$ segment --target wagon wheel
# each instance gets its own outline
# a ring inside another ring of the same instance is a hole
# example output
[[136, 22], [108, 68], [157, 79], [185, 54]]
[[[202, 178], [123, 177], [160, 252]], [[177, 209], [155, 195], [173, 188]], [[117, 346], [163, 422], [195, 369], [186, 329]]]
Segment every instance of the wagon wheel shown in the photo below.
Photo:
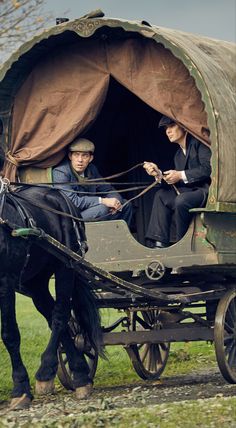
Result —
[[[61, 383], [66, 389], [70, 390], [74, 390], [72, 379], [72, 375], [68, 364], [68, 360], [62, 345], [58, 348], [58, 358], [59, 364], [58, 368], [57, 375]], [[98, 361], [98, 356], [94, 349], [89, 350], [91, 351], [85, 351], [85, 357], [87, 361], [90, 368], [90, 373], [89, 375], [92, 380], [95, 375]]]
[[214, 335], [216, 356], [219, 368], [222, 374], [226, 381], [230, 383], [236, 383], [236, 290], [229, 290], [221, 299], [219, 303], [217, 308], [215, 320]]
[[[168, 342], [162, 343], [149, 343], [130, 345], [125, 348], [131, 360], [133, 366], [136, 372], [142, 379], [149, 380], [155, 380], [159, 378], [164, 369], [166, 365], [169, 353], [170, 345]], [[149, 330], [153, 330], [160, 329], [161, 325], [158, 319], [159, 314], [159, 310], [151, 310], [147, 311], [142, 311], [134, 312], [131, 327], [132, 331]]]
[[[87, 344], [84, 344], [83, 336], [79, 332], [79, 328], [77, 322], [73, 316], [69, 324], [72, 338], [75, 342], [76, 347], [83, 350], [86, 359], [90, 369], [89, 375], [92, 380], [95, 375], [97, 367], [98, 361], [98, 355], [96, 351]], [[72, 378], [72, 374], [70, 370], [67, 357], [62, 345], [60, 344], [58, 351], [58, 361], [59, 363], [58, 368], [57, 375], [61, 383], [66, 389], [70, 390], [74, 390]]]

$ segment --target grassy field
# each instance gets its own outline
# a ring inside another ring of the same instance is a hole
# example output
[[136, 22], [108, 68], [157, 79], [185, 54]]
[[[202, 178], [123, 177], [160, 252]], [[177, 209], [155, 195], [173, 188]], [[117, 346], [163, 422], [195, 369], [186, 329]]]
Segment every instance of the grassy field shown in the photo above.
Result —
[[[23, 359], [29, 373], [32, 385], [34, 385], [34, 374], [38, 367], [40, 360], [40, 356], [46, 345], [49, 338], [50, 332], [46, 322], [40, 314], [35, 309], [30, 299], [21, 295], [17, 294], [17, 317], [21, 335], [21, 351]], [[173, 375], [187, 373], [209, 365], [212, 367], [216, 365], [214, 349], [213, 345], [202, 342], [193, 342], [185, 344], [172, 344], [170, 355], [164, 374], [167, 375]], [[100, 359], [99, 362], [95, 380], [95, 386], [101, 386], [131, 384], [135, 384], [141, 380], [135, 372], [126, 351], [120, 346], [114, 346], [112, 347], [107, 347], [107, 360]], [[11, 377], [9, 356], [0, 340], [0, 362], [1, 372], [0, 395], [1, 399], [5, 399], [9, 398], [11, 387]], [[105, 325], [109, 324], [114, 319], [115, 311], [106, 309], [103, 312], [103, 321]]]
[[[49, 421], [45, 422], [35, 421], [35, 416], [26, 416], [30, 419], [23, 424], [24, 428], [37, 427], [58, 428], [95, 427], [124, 427], [177, 428], [210, 427], [221, 428], [225, 426], [230, 428], [236, 427], [236, 397], [226, 397], [222, 395], [207, 399], [192, 400], [149, 405], [148, 399], [143, 408], [138, 404], [129, 408], [120, 409], [109, 407], [105, 408], [91, 409], [85, 412], [81, 411], [76, 415], [61, 416], [59, 421]], [[34, 308], [30, 299], [17, 294], [17, 317], [20, 328], [22, 340], [21, 351], [24, 362], [27, 367], [30, 377], [32, 386], [34, 386], [34, 374], [38, 367], [41, 353], [47, 344], [50, 332], [45, 321]], [[195, 342], [184, 344], [172, 344], [170, 356], [163, 376], [170, 376], [184, 374], [211, 368], [216, 366], [215, 354], [213, 345], [203, 342]], [[99, 388], [111, 386], [128, 386], [133, 385], [134, 388], [142, 383], [132, 366], [127, 354], [123, 347], [107, 347], [108, 360], [99, 360], [95, 381], [95, 387]], [[0, 341], [0, 365], [1, 369], [0, 388], [0, 401], [10, 399], [11, 385], [11, 377], [9, 357]], [[11, 427], [19, 427], [17, 416], [0, 420], [0, 428], [6, 428], [10, 422]], [[103, 317], [105, 326], [114, 319], [114, 312], [110, 310], [103, 310]]]

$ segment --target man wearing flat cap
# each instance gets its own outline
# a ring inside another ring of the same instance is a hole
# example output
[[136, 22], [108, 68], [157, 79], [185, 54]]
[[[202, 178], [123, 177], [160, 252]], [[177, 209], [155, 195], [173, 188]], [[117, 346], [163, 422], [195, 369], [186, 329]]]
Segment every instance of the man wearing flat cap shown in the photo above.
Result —
[[166, 134], [171, 143], [180, 145], [174, 157], [174, 167], [176, 168], [164, 172], [160, 171], [156, 164], [151, 162], [144, 162], [144, 167], [147, 173], [155, 178], [160, 184], [159, 188], [155, 194], [148, 229], [145, 237], [151, 242], [150, 246], [159, 248], [168, 247], [170, 243], [170, 229], [173, 213], [176, 226], [176, 241], [179, 241], [187, 231], [192, 216], [189, 210], [193, 208], [203, 207], [206, 202], [210, 183], [211, 167], [210, 162], [211, 152], [209, 148], [194, 137], [172, 119], [163, 115], [159, 123], [159, 127], [165, 127]]
[[95, 148], [94, 143], [85, 138], [77, 138], [70, 144], [67, 158], [63, 160], [60, 164], [53, 168], [52, 175], [54, 183], [59, 185], [59, 183], [73, 183], [72, 185], [68, 184], [60, 184], [60, 187], [73, 203], [80, 211], [81, 216], [85, 221], [90, 220], [101, 220], [122, 219], [126, 221], [129, 227], [131, 221], [132, 213], [132, 208], [129, 203], [122, 208], [124, 201], [118, 192], [109, 184], [96, 182], [90, 185], [85, 181], [88, 179], [92, 180], [102, 177], [96, 167], [92, 162]]

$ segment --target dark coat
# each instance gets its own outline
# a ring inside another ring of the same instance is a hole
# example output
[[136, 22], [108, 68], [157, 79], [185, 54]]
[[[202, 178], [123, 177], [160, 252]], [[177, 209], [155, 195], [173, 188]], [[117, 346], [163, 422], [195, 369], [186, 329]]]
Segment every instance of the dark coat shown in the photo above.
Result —
[[[53, 168], [52, 175], [53, 181], [59, 188], [59, 183], [68, 182], [72, 182], [76, 184], [70, 185], [60, 185], [60, 189], [63, 189], [74, 205], [82, 211], [91, 207], [95, 206], [99, 204], [99, 196], [104, 197], [115, 197], [121, 201], [123, 201], [121, 197], [109, 183], [102, 184], [96, 183], [92, 184], [88, 186], [83, 184], [83, 180], [82, 176], [79, 183], [78, 176], [76, 176], [71, 167], [71, 163], [68, 159], [64, 159], [60, 164]], [[102, 178], [96, 166], [90, 163], [86, 169], [84, 174], [86, 178], [90, 179], [97, 178]], [[84, 192], [89, 193], [86, 195], [83, 193], [75, 193], [70, 190]], [[99, 192], [98, 197], [94, 194]]]
[[176, 241], [180, 240], [186, 232], [192, 217], [190, 209], [204, 206], [206, 201], [210, 182], [211, 166], [210, 164], [211, 152], [208, 147], [192, 136], [188, 133], [186, 141], [186, 156], [180, 146], [174, 157], [174, 166], [177, 171], [184, 171], [188, 182], [181, 180], [175, 184], [179, 191], [178, 195], [173, 187], [169, 185], [162, 180], [160, 187], [155, 196], [148, 228], [146, 238], [168, 245], [170, 240], [171, 212], [175, 214], [176, 234]]
[[176, 184], [180, 191], [184, 191], [188, 189], [195, 188], [193, 189], [202, 188], [207, 194], [211, 180], [210, 178], [211, 172], [211, 164], [210, 166], [211, 151], [206, 145], [202, 143], [194, 137], [188, 134], [186, 144], [186, 157], [181, 148], [178, 149], [175, 155], [174, 159], [175, 169], [179, 171], [184, 170], [188, 181], [189, 182], [185, 184], [182, 180]]

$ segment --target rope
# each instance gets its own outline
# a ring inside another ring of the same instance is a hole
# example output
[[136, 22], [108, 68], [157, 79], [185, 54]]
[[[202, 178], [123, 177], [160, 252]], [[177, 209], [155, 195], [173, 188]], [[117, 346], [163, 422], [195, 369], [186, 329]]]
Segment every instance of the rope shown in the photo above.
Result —
[[18, 167], [20, 164], [12, 155], [10, 151], [9, 150], [6, 154], [6, 159], [15, 166]]

